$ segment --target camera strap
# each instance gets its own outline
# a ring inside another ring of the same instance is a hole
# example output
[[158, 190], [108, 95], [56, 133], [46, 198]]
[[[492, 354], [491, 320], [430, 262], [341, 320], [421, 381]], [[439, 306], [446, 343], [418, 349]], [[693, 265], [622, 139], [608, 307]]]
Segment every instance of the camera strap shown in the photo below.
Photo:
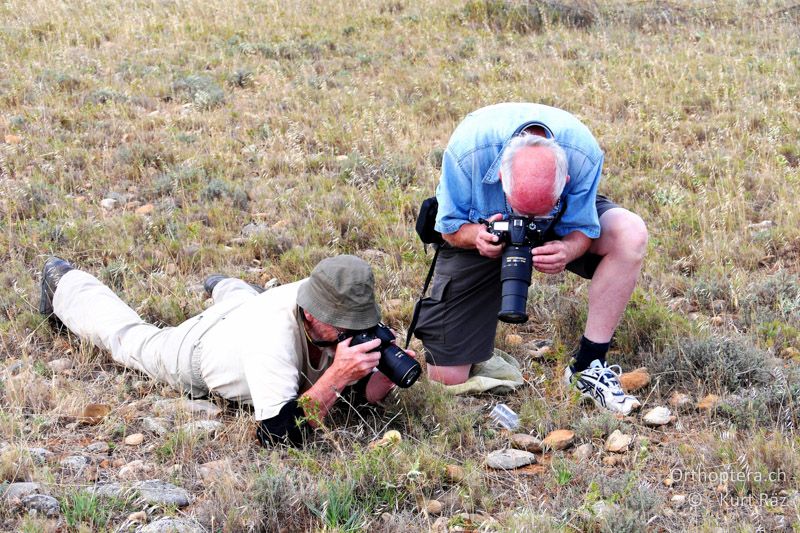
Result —
[[407, 334], [404, 349], [407, 349], [410, 343], [411, 337], [413, 336], [418, 320], [421, 309], [422, 298], [423, 299], [427, 291], [435, 269], [435, 265], [442, 246], [434, 244], [435, 252], [420, 296], [415, 305], [410, 325]]

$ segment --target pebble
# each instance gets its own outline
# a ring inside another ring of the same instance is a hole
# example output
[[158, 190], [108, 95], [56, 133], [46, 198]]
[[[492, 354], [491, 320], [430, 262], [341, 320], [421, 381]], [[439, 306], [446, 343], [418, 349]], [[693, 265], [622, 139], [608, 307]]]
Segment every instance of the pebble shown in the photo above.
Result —
[[118, 200], [114, 198], [105, 198], [101, 200], [100, 204], [103, 209], [108, 210], [112, 210], [116, 208], [118, 204]]
[[154, 208], [153, 204], [148, 203], [148, 204], [143, 205], [135, 209], [135, 213], [138, 215], [147, 216], [151, 215], [154, 211], [155, 208]]
[[667, 407], [659, 406], [651, 409], [644, 415], [643, 420], [646, 425], [655, 426], [660, 426], [665, 425], [674, 420], [671, 412]]
[[47, 460], [53, 453], [46, 449], [37, 447], [33, 447], [31, 448], [27, 448], [27, 451], [37, 464], [44, 464]]
[[73, 360], [69, 358], [60, 358], [54, 360], [47, 363], [48, 368], [55, 373], [62, 373], [73, 368], [74, 364]]
[[144, 435], [140, 433], [135, 433], [125, 437], [124, 442], [126, 445], [133, 446], [137, 446], [142, 444], [144, 440]]
[[78, 422], [88, 425], [96, 425], [102, 422], [105, 417], [111, 412], [111, 406], [104, 404], [97, 404], [93, 403], [85, 406], [81, 416], [79, 417]]
[[524, 339], [520, 335], [516, 334], [508, 334], [505, 338], [505, 344], [511, 347], [516, 347], [522, 345]]
[[511, 435], [510, 440], [511, 447], [518, 449], [534, 453], [540, 453], [542, 450], [542, 440], [531, 435], [518, 433]]
[[31, 494], [43, 492], [40, 483], [30, 482], [18, 482], [16, 483], [10, 483], [2, 494], [2, 498], [9, 501], [17, 499], [21, 499]]
[[227, 459], [219, 459], [221, 460], [212, 461], [199, 465], [198, 470], [201, 478], [205, 481], [209, 481], [220, 476], [220, 474], [230, 470], [230, 461]]
[[441, 513], [443, 509], [443, 504], [437, 500], [432, 499], [425, 502], [424, 508], [427, 513], [431, 515], [437, 515]]
[[672, 496], [671, 501], [672, 505], [676, 507], [682, 507], [685, 503], [687, 498], [686, 495], [680, 494], [676, 494]]
[[180, 518], [164, 517], [144, 526], [138, 531], [141, 533], [199, 533], [205, 531], [200, 525], [192, 521]]
[[701, 410], [708, 411], [715, 409], [719, 402], [720, 398], [719, 396], [713, 394], [709, 394], [699, 401], [696, 407]]
[[504, 450], [499, 450], [489, 453], [486, 459], [486, 464], [491, 468], [505, 470], [513, 469], [535, 463], [536, 459], [535, 455], [527, 451], [514, 449], [506, 449]]
[[213, 436], [224, 428], [224, 424], [218, 421], [210, 420], [198, 420], [181, 425], [179, 429], [187, 434], [200, 438], [208, 438]]
[[134, 460], [121, 467], [118, 473], [118, 477], [123, 480], [132, 480], [147, 476], [155, 471], [155, 467], [152, 463], [147, 463], [141, 460]]
[[127, 489], [119, 483], [114, 482], [112, 483], [108, 483], [95, 485], [92, 491], [97, 497], [116, 498], [120, 498], [123, 496]]
[[174, 505], [178, 507], [184, 507], [190, 504], [190, 495], [186, 490], [164, 481], [154, 479], [137, 483], [133, 486], [141, 495], [146, 502], [151, 504], [168, 505]]
[[589, 460], [592, 456], [594, 452], [594, 446], [590, 443], [584, 443], [576, 448], [573, 453], [574, 458], [579, 461], [585, 461]]
[[74, 472], [79, 472], [85, 468], [90, 462], [88, 458], [83, 456], [79, 456], [69, 456], [62, 459], [59, 463], [61, 467], [67, 470]]
[[543, 449], [558, 450], [563, 450], [572, 445], [575, 435], [573, 431], [564, 429], [560, 429], [551, 432], [546, 436], [542, 442]]
[[630, 372], [621, 374], [619, 379], [622, 387], [626, 392], [632, 392], [643, 388], [649, 384], [651, 379], [647, 368], [639, 368]]
[[673, 409], [679, 410], [687, 407], [693, 404], [693, 399], [690, 395], [676, 391], [672, 393], [668, 402]]
[[202, 415], [208, 418], [217, 418], [222, 414], [222, 410], [211, 402], [204, 400], [189, 400], [181, 398], [171, 399], [161, 400], [154, 403], [153, 408], [154, 412], [160, 415], [173, 415], [177, 412], [183, 411], [195, 415]]
[[604, 465], [611, 466], [615, 466], [621, 462], [622, 462], [622, 458], [620, 456], [614, 455], [610, 455], [605, 457], [604, 457], [602, 461]]
[[624, 434], [619, 430], [615, 430], [608, 438], [605, 444], [605, 449], [610, 452], [621, 453], [627, 451], [633, 440], [632, 436]]
[[144, 511], [140, 511], [132, 513], [128, 516], [128, 520], [132, 522], [136, 522], [143, 523], [147, 520], [147, 513]]
[[161, 418], [146, 417], [141, 420], [143, 428], [148, 431], [156, 434], [160, 436], [164, 436], [169, 432], [166, 420]]
[[452, 464], [448, 464], [445, 468], [445, 475], [448, 480], [452, 482], [456, 483], [460, 482], [464, 480], [466, 475], [464, 470], [462, 466]]
[[93, 453], [104, 453], [108, 452], [109, 448], [108, 443], [102, 441], [98, 441], [90, 444], [86, 448], [88, 452]]
[[22, 498], [21, 503], [28, 511], [42, 514], [48, 517], [57, 517], [60, 513], [60, 505], [57, 499], [51, 496], [43, 494], [31, 494]]

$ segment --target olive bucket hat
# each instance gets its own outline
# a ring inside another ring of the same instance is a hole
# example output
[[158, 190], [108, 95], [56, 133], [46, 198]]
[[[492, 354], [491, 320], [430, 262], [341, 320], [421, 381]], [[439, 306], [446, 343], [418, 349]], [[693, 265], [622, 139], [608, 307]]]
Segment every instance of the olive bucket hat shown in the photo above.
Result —
[[338, 328], [353, 330], [362, 330], [376, 325], [380, 320], [380, 311], [374, 297], [374, 278], [370, 265], [360, 258], [350, 255], [342, 255], [322, 260], [313, 270], [309, 278], [299, 286], [296, 303], [319, 320]]

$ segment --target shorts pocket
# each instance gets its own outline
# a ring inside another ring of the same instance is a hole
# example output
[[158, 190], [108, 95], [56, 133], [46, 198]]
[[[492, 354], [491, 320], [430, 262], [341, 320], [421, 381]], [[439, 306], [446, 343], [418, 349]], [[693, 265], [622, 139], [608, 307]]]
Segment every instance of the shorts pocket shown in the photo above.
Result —
[[450, 276], [438, 274], [434, 274], [428, 295], [419, 302], [421, 307], [420, 310], [419, 320], [414, 334], [424, 343], [428, 341], [444, 342], [444, 337], [446, 313], [446, 300], [448, 289], [452, 281]]
[[444, 300], [445, 292], [451, 281], [451, 277], [444, 275], [435, 273], [433, 277], [429, 295], [426, 299], [436, 302], [440, 302]]

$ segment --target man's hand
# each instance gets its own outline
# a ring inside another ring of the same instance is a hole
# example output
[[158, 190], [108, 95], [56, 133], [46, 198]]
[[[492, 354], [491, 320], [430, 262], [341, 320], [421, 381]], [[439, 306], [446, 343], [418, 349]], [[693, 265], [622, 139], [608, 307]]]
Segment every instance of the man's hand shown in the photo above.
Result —
[[353, 346], [350, 345], [352, 338], [348, 338], [338, 344], [336, 350], [334, 357], [333, 362], [327, 372], [332, 372], [336, 377], [338, 382], [343, 386], [356, 382], [371, 372], [377, 365], [380, 359], [380, 352], [374, 350], [380, 345], [381, 341], [377, 338], [367, 342]]
[[571, 260], [569, 256], [570, 248], [567, 244], [562, 241], [549, 241], [543, 245], [532, 249], [533, 266], [537, 271], [548, 274], [554, 274], [562, 272]]
[[[489, 258], [497, 258], [502, 254], [503, 248], [503, 243], [498, 243], [499, 237], [489, 232], [487, 228], [481, 223], [479, 229], [475, 237], [475, 247], [479, 252], [482, 255]], [[503, 219], [501, 214], [494, 214], [488, 220], [489, 223]]]

